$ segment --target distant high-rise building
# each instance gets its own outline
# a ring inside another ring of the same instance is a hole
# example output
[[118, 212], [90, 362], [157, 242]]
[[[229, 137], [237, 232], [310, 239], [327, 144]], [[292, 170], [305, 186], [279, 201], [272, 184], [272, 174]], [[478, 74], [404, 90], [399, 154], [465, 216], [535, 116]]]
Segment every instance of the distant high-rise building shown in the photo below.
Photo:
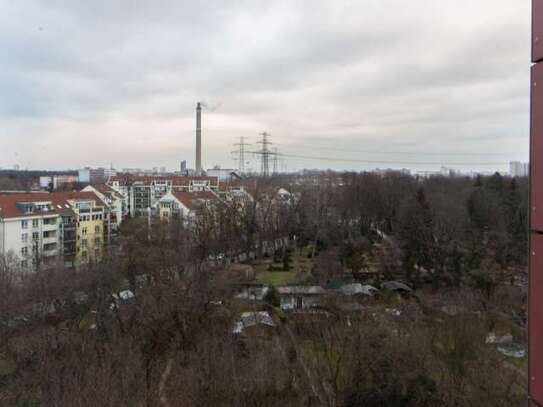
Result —
[[123, 168], [122, 171], [123, 173], [132, 174], [138, 174], [143, 172], [144, 171], [140, 168]]
[[78, 171], [79, 182], [98, 183], [104, 183], [112, 176], [116, 175], [116, 171], [112, 169], [104, 168], [99, 168], [93, 169], [88, 167]]
[[459, 173], [459, 172], [453, 169], [448, 167], [442, 166], [440, 170], [440, 174], [443, 176], [448, 177], [453, 177], [460, 174]]
[[511, 177], [524, 177], [529, 175], [529, 163], [525, 163], [517, 161], [511, 161], [509, 165], [510, 169], [509, 172]]
[[186, 160], [184, 160], [180, 162], [180, 171], [183, 175], [186, 172], [187, 168], [187, 164]]
[[75, 183], [79, 181], [78, 175], [52, 175], [50, 176], [40, 176], [39, 183], [41, 188], [51, 188], [56, 189], [64, 185], [69, 184]]

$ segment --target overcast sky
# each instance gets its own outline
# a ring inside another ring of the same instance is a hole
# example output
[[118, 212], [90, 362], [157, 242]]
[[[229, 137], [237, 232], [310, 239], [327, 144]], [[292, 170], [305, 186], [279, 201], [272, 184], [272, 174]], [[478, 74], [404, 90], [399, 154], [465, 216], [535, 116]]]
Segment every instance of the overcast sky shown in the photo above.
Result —
[[[0, 166], [56, 169], [95, 166], [177, 168], [181, 158], [194, 165], [195, 104], [199, 99], [219, 108], [203, 113], [204, 168], [234, 166], [230, 152], [241, 135], [254, 144], [263, 130], [269, 132], [281, 153], [322, 159], [284, 157], [288, 170], [307, 168], [363, 169], [386, 168], [438, 169], [440, 162], [457, 168], [487, 170], [506, 169], [509, 160], [527, 160], [529, 130], [530, 0], [326, 0], [138, 1], [134, 0], [48, 1], [0, 0]], [[252, 159], [252, 168], [260, 168], [257, 159]]]

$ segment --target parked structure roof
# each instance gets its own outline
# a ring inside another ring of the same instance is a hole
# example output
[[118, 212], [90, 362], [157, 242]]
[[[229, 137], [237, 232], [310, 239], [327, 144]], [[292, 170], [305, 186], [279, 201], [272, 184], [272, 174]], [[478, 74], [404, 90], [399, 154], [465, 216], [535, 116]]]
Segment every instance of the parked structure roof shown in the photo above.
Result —
[[402, 291], [411, 292], [412, 290], [410, 287], [403, 283], [396, 281], [387, 281], [389, 282], [385, 282], [382, 284], [382, 288], [393, 291]]
[[304, 295], [321, 295], [326, 293], [325, 289], [319, 286], [284, 286], [282, 287], [278, 287], [278, 293], [281, 295], [293, 295], [297, 294]]
[[249, 327], [261, 324], [273, 327], [277, 326], [276, 325], [269, 313], [265, 311], [260, 311], [258, 312], [245, 312], [241, 314], [239, 321], [237, 321], [233, 330], [233, 333], [239, 334], [243, 332], [243, 330]]
[[360, 283], [354, 283], [350, 284], [344, 285], [341, 288], [342, 293], [346, 295], [352, 296], [357, 295], [363, 295], [372, 296], [379, 291], [378, 289], [370, 285], [363, 285]]

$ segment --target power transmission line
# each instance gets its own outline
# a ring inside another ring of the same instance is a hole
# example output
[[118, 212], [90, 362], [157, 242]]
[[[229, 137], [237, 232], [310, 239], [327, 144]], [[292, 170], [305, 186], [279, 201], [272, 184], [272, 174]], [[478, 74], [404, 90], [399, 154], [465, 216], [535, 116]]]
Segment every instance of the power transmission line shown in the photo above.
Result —
[[278, 170], [278, 148], [276, 147], [274, 147], [273, 152], [273, 170], [272, 174], [274, 175], [277, 174]]
[[273, 144], [269, 140], [270, 135], [266, 132], [259, 133], [262, 137], [261, 141], [256, 142], [262, 145], [262, 148], [259, 150], [254, 152], [254, 154], [260, 155], [261, 161], [261, 176], [265, 177], [269, 176], [269, 158], [273, 154], [268, 147]]
[[239, 143], [233, 144], [239, 148], [237, 150], [232, 152], [234, 155], [234, 160], [238, 161], [238, 170], [240, 174], [244, 174], [246, 170], [245, 166], [246, 162], [245, 154], [246, 152], [245, 147], [251, 145], [245, 142], [245, 137], [241, 136], [240, 139]]
[[525, 152], [518, 152], [496, 153], [489, 152], [483, 153], [469, 153], [441, 152], [408, 151], [386, 151], [366, 150], [362, 150], [347, 148], [342, 148], [322, 146], [316, 146], [312, 143], [310, 149], [325, 150], [337, 151], [368, 154], [387, 155], [395, 154], [400, 155], [414, 155], [437, 156], [507, 156], [525, 154]]
[[470, 162], [434, 162], [412, 161], [399, 161], [377, 160], [352, 159], [335, 157], [315, 156], [311, 156], [281, 153], [280, 156], [289, 158], [293, 158], [315, 160], [338, 162], [351, 162], [371, 164], [410, 165], [461, 165], [484, 166], [508, 165], [508, 163], [502, 162], [480, 162], [476, 163]]

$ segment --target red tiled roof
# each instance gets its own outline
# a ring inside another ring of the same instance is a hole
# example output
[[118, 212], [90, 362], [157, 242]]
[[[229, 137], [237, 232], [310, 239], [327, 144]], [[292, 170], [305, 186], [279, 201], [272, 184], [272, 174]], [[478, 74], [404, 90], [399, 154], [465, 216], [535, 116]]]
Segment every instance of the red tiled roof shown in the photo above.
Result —
[[96, 190], [104, 195], [109, 196], [115, 196], [120, 198], [121, 194], [117, 191], [108, 185], [106, 184], [98, 184], [96, 185], [90, 185]]
[[[99, 206], [104, 204], [94, 192], [54, 192], [54, 193], [32, 194], [34, 193], [16, 194], [0, 194], [0, 218], [12, 218], [30, 216], [55, 215], [71, 211], [71, 207], [68, 201], [75, 200], [94, 200]], [[50, 202], [52, 210], [40, 212], [24, 213], [17, 205], [17, 203], [37, 203], [39, 202]]]
[[117, 175], [109, 178], [109, 183], [116, 181], [122, 184], [131, 184], [135, 182], [142, 182], [146, 185], [150, 185], [153, 181], [170, 181], [174, 185], [189, 186], [191, 181], [209, 181], [213, 185], [219, 185], [219, 177], [203, 176], [149, 176], [127, 175]]
[[221, 184], [219, 188], [223, 191], [228, 191], [232, 189], [233, 188], [237, 188], [242, 187], [247, 191], [252, 191], [254, 192], [257, 188], [257, 183], [256, 179], [242, 179], [238, 180], [230, 180]]
[[214, 193], [210, 191], [197, 191], [195, 192], [174, 192], [172, 193], [184, 206], [190, 210], [194, 210], [194, 204], [195, 200], [206, 200], [204, 201], [215, 200], [219, 197]]

